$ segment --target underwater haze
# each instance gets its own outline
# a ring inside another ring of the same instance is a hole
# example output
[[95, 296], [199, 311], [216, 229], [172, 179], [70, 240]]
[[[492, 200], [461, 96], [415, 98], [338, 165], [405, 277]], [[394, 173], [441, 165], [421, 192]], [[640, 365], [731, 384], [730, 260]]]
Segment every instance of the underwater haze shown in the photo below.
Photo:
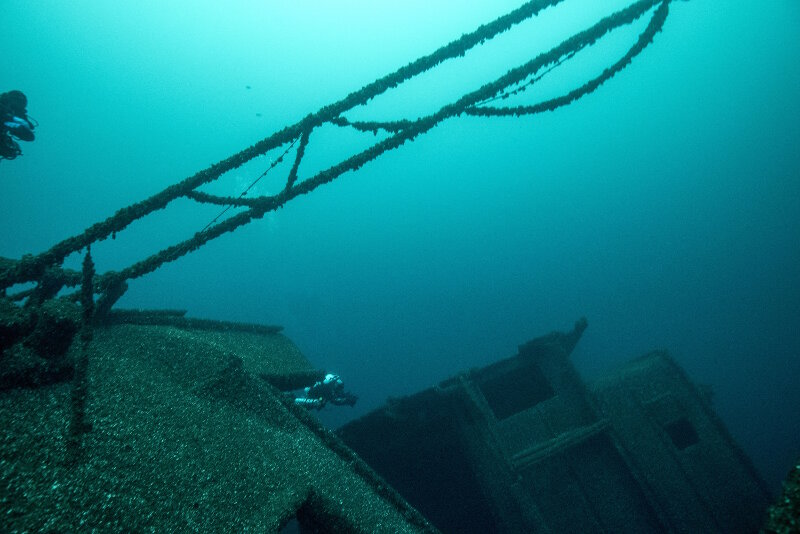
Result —
[[[590, 324], [571, 359], [588, 380], [653, 349], [667, 349], [696, 383], [712, 386], [714, 407], [774, 492], [800, 453], [800, 8], [797, 1], [692, 0], [672, 3], [664, 29], [630, 65], [591, 94], [553, 112], [518, 118], [458, 117], [268, 215], [134, 281], [117, 307], [188, 309], [189, 316], [280, 325], [316, 367], [337, 372], [360, 399], [355, 408], [329, 407], [320, 416], [333, 427], [379, 406], [389, 397], [414, 393], [460, 371], [515, 354], [519, 344], [552, 330], [566, 330], [583, 315]], [[232, 154], [522, 4], [521, 0], [368, 2], [168, 1], [109, 2], [102, 0], [48, 1], [2, 0], [4, 27], [0, 37], [0, 92], [18, 88], [28, 96], [28, 112], [39, 122], [34, 143], [22, 143], [23, 156], [0, 164], [0, 256], [15, 258], [38, 252]], [[567, 0], [460, 58], [446, 62], [346, 115], [353, 120], [415, 119], [471, 91], [630, 3], [623, 0]], [[91, 249], [99, 272], [121, 268], [201, 230], [220, 210], [181, 200]], [[516, 97], [515, 103], [533, 103], [570, 91], [612, 64], [631, 46], [647, 22], [643, 20], [613, 32]], [[328, 126], [312, 134], [299, 174], [305, 178], [374, 143], [374, 136]], [[202, 190], [237, 197], [280, 155], [281, 147]], [[255, 185], [249, 196], [279, 192], [291, 166], [291, 155]]]

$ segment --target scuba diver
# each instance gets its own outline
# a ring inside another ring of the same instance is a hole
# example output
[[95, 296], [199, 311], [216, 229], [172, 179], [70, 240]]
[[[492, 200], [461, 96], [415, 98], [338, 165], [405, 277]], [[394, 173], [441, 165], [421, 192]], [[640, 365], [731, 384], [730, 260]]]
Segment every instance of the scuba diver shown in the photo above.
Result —
[[28, 117], [26, 109], [27, 103], [27, 98], [21, 91], [13, 90], [0, 94], [0, 159], [13, 160], [22, 153], [19, 145], [14, 139], [30, 142], [35, 138], [33, 131], [36, 125], [34, 120]]
[[305, 397], [295, 398], [294, 404], [320, 410], [329, 402], [335, 405], [345, 405], [354, 406], [358, 398], [356, 395], [344, 391], [344, 383], [338, 375], [329, 373], [325, 375], [324, 380], [315, 382], [312, 386], [304, 388]]

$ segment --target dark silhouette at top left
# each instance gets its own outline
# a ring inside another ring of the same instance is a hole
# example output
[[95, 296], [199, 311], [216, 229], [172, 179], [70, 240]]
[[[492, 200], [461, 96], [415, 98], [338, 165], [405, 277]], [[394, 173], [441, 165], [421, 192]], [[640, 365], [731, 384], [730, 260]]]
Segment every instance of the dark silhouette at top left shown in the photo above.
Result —
[[22, 153], [21, 149], [16, 140], [32, 142], [35, 137], [33, 130], [36, 126], [34, 121], [26, 115], [27, 98], [21, 91], [13, 90], [0, 94], [0, 159], [14, 159]]

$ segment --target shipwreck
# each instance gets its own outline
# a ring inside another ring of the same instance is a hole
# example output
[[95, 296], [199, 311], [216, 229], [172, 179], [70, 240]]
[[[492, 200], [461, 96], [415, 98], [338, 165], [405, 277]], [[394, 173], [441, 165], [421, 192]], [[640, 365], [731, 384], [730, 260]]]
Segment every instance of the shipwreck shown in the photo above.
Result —
[[[761, 522], [768, 496], [748, 460], [732, 441], [706, 399], [666, 353], [653, 353], [633, 362], [608, 379], [585, 385], [567, 360], [587, 323], [581, 321], [571, 333], [549, 335], [522, 345], [518, 355], [481, 369], [466, 371], [430, 389], [396, 400], [333, 433], [287, 395], [323, 375], [277, 327], [186, 318], [185, 312], [121, 310], [115, 306], [132, 281], [367, 164], [458, 116], [527, 117], [557, 109], [592, 93], [641, 55], [665, 26], [672, 0], [639, 0], [425, 116], [388, 122], [350, 120], [346, 114], [385, 92], [506, 32], [561, 0], [534, 0], [279, 130], [243, 150], [136, 203], [37, 254], [0, 259], [0, 519], [5, 531], [188, 531], [336, 532], [707, 531], [755, 530]], [[116, 235], [138, 220], [165, 209], [178, 198], [220, 207], [219, 215], [193, 235], [118, 270], [97, 272], [91, 247], [113, 247]], [[562, 95], [530, 105], [504, 105], [614, 30], [640, 20], [648, 22], [630, 47], [598, 75]], [[303, 175], [303, 159], [321, 126], [353, 129], [375, 139], [374, 144], [311, 176]], [[220, 197], [201, 188], [269, 152], [276, 157], [238, 197]], [[293, 160], [279, 194], [247, 197], [253, 185], [288, 157]], [[81, 270], [66, 268], [65, 260], [83, 257]]]

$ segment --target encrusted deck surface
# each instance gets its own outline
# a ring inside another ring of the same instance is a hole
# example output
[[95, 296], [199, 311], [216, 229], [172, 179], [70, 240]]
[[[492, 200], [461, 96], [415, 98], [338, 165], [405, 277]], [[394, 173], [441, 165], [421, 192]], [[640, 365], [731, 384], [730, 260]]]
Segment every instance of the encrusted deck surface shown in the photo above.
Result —
[[279, 334], [266, 335], [240, 332], [194, 331], [170, 326], [118, 325], [97, 329], [89, 349], [88, 393], [84, 419], [91, 429], [82, 435], [80, 450], [69, 452], [68, 439], [71, 414], [70, 381], [36, 388], [14, 388], [0, 392], [0, 513], [6, 531], [73, 531], [94, 528], [107, 531], [240, 531], [275, 532], [296, 513], [335, 532], [416, 532], [430, 529], [426, 522], [312, 417], [298, 409], [259, 375], [302, 372], [313, 368], [288, 339]]

